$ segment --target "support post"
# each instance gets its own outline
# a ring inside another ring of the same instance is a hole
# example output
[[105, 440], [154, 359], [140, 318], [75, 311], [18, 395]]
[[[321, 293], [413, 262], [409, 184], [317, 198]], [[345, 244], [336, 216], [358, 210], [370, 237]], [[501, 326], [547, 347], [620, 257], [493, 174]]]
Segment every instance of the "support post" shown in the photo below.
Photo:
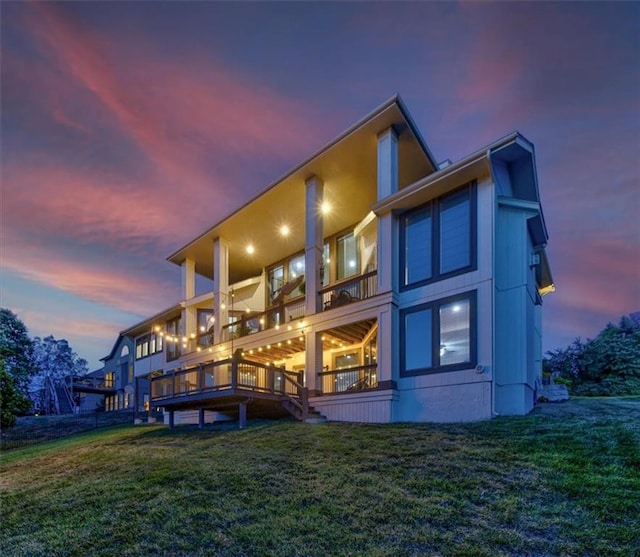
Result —
[[214, 298], [214, 343], [217, 344], [224, 341], [223, 334], [224, 332], [223, 327], [228, 321], [229, 306], [231, 305], [231, 295], [229, 291], [229, 270], [228, 266], [229, 252], [227, 243], [221, 238], [217, 238], [214, 242], [213, 250]]
[[246, 402], [243, 402], [239, 403], [239, 429], [244, 429], [246, 425], [246, 406], [247, 406]]
[[305, 215], [305, 288], [306, 295], [305, 302], [305, 315], [312, 315], [321, 310], [319, 291], [322, 285], [320, 271], [323, 264], [323, 215], [321, 209], [324, 197], [324, 187], [323, 182], [318, 176], [313, 176], [306, 180]]
[[169, 428], [172, 429], [174, 428], [174, 412], [175, 411], [171, 410], [169, 412]]
[[201, 430], [204, 426], [205, 420], [205, 412], [204, 408], [199, 408], [199, 422], [198, 426]]

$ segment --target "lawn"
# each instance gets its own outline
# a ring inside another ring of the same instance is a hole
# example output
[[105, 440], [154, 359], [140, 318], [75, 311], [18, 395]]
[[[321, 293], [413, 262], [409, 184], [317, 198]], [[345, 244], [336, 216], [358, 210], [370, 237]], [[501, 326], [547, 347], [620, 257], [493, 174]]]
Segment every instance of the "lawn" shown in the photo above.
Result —
[[118, 426], [3, 454], [0, 458], [0, 554], [4, 556], [222, 555], [226, 556], [425, 555], [640, 555], [640, 398], [576, 399], [567, 403], [541, 405], [529, 417], [499, 418], [486, 423], [446, 425], [360, 425], [331, 423], [311, 426], [294, 422], [252, 422], [244, 431], [228, 425], [169, 429], [156, 426]]

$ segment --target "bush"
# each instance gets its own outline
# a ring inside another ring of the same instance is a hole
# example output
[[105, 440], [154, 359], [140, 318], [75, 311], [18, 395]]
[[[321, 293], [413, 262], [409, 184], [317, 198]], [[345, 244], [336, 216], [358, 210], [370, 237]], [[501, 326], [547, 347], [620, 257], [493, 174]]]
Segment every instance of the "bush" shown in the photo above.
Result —
[[564, 384], [569, 386], [571, 394], [586, 396], [620, 396], [640, 394], [640, 320], [637, 313], [632, 316], [621, 318], [618, 325], [608, 324], [595, 339], [589, 339], [584, 343], [578, 338], [567, 348], [547, 353], [543, 363], [544, 373], [554, 373], [558, 375], [554, 380], [557, 384]]

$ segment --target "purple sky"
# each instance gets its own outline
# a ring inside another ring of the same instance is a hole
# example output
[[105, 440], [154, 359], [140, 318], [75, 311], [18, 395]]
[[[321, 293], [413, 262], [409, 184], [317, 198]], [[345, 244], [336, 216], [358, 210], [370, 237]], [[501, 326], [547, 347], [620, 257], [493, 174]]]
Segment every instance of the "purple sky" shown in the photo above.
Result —
[[243, 203], [259, 190], [397, 92], [402, 96], [437, 160], [456, 160], [517, 129], [536, 145], [539, 184], [550, 237], [548, 252], [557, 289], [544, 303], [544, 350], [565, 346], [576, 336], [592, 337], [607, 323], [640, 307], [640, 3], [297, 3], [135, 2], [1, 3], [2, 185], [1, 305], [15, 311], [33, 334], [63, 337], [95, 369], [121, 330], [180, 299], [180, 271], [163, 258]]

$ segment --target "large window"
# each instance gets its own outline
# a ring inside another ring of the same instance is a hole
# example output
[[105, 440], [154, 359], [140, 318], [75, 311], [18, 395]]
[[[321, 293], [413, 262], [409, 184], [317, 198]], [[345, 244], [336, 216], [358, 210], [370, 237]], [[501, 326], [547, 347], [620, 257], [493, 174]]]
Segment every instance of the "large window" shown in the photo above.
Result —
[[198, 346], [208, 346], [214, 344], [214, 313], [212, 309], [197, 309], [198, 333]]
[[475, 250], [476, 192], [475, 184], [472, 183], [450, 194], [440, 197], [425, 205], [405, 213], [401, 219], [401, 247], [402, 283], [404, 287], [413, 287], [461, 273], [473, 270], [476, 264]]
[[166, 357], [167, 361], [175, 360], [181, 356], [181, 318], [176, 318], [166, 323], [166, 329], [167, 335], [173, 338], [175, 340], [166, 343], [167, 348]]
[[337, 262], [337, 281], [354, 275], [359, 274], [359, 262], [358, 243], [353, 233], [339, 237], [336, 242]]
[[140, 359], [159, 352], [163, 350], [163, 337], [154, 333], [150, 333], [136, 338], [136, 359]]
[[476, 365], [476, 333], [475, 316], [476, 292], [464, 294], [409, 308], [401, 312], [401, 340], [403, 349], [401, 353], [401, 375], [408, 376], [470, 368]]

